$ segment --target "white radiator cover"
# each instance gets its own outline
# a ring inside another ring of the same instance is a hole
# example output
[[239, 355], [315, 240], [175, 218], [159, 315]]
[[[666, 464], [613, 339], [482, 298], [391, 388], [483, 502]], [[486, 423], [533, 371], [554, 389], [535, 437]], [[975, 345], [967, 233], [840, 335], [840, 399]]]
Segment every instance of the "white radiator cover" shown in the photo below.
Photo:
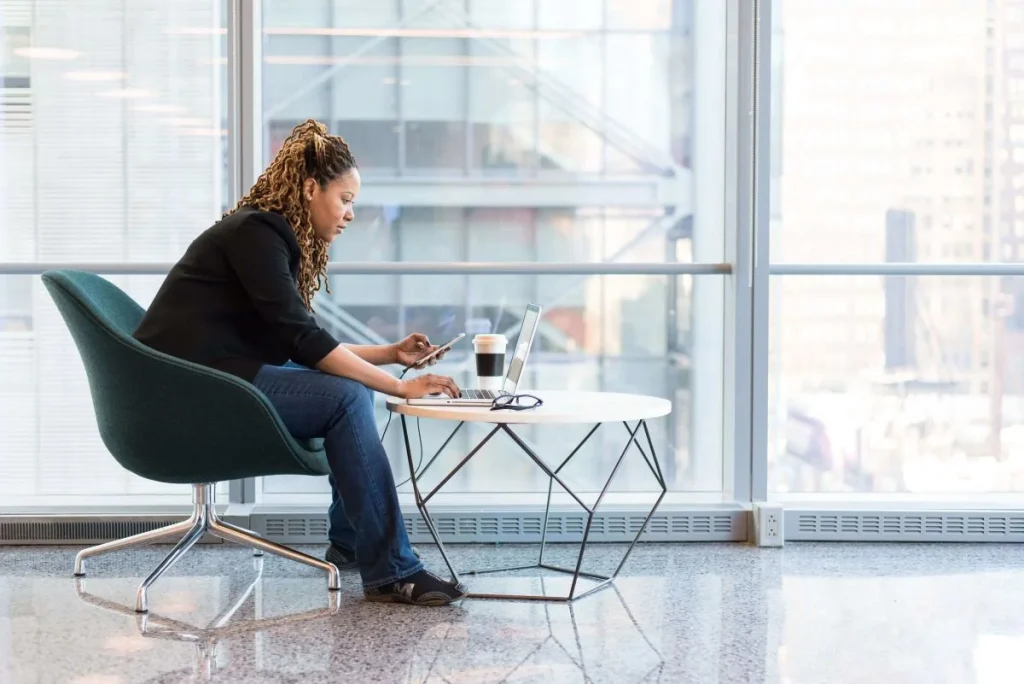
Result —
[[[784, 536], [787, 542], [814, 541], [859, 542], [967, 542], [1024, 543], [1024, 511], [992, 510], [988, 511], [940, 510], [923, 511], [889, 510], [832, 510], [792, 509], [784, 512]], [[93, 544], [155, 528], [187, 517], [187, 511], [178, 516], [120, 513], [116, 515], [72, 515], [55, 511], [29, 515], [0, 515], [0, 544]], [[443, 541], [454, 543], [539, 543], [543, 511], [494, 509], [484, 510], [449, 510], [432, 513]], [[653, 542], [747, 542], [750, 512], [742, 509], [692, 508], [661, 511], [654, 515], [642, 540]], [[321, 544], [327, 541], [327, 517], [323, 509], [297, 507], [264, 509], [258, 506], [248, 515], [227, 515], [228, 520], [284, 544]], [[646, 515], [643, 511], [610, 509], [596, 517], [588, 540], [596, 542], [631, 542]], [[553, 511], [548, 522], [548, 542], [580, 542], [587, 516], [578, 511]], [[419, 513], [406, 511], [403, 520], [413, 542], [423, 544], [432, 540]]]
[[952, 542], [1024, 542], [1024, 511], [995, 510], [991, 511], [938, 510], [928, 511], [869, 510], [821, 510], [798, 509], [785, 511], [785, 541]]
[[[544, 511], [504, 510], [495, 508], [486, 510], [455, 510], [430, 512], [442, 541], [456, 543], [540, 543]], [[658, 511], [650, 520], [646, 534], [641, 538], [646, 541], [746, 541], [749, 512], [740, 509], [732, 510], [695, 510]], [[285, 544], [321, 543], [327, 540], [327, 517], [323, 511], [283, 510], [254, 512], [250, 517], [252, 530]], [[630, 542], [641, 529], [647, 512], [610, 510], [596, 515], [587, 540], [595, 542]], [[580, 542], [586, 526], [587, 514], [577, 511], [553, 511], [548, 519], [546, 540], [552, 542]], [[403, 517], [408, 534], [414, 543], [427, 543], [433, 540], [419, 512], [406, 511]]]
[[[188, 517], [186, 512], [179, 516], [101, 515], [71, 515], [54, 512], [54, 514], [0, 516], [0, 544], [93, 544], [159, 527]], [[494, 509], [485, 510], [451, 510], [431, 513], [443, 541], [454, 543], [539, 543], [544, 511]], [[643, 541], [660, 542], [725, 542], [746, 541], [749, 512], [740, 508], [730, 509], [715, 508], [662, 511], [652, 517]], [[319, 507], [297, 507], [264, 509], [258, 506], [246, 515], [225, 515], [230, 522], [250, 529], [273, 541], [286, 544], [326, 544], [328, 523], [325, 511]], [[641, 528], [646, 511], [609, 509], [595, 517], [588, 540], [594, 542], [630, 542]], [[586, 525], [586, 514], [576, 511], [552, 511], [548, 521], [547, 540], [551, 542], [580, 542]], [[432, 539], [419, 513], [406, 511], [403, 517], [411, 539], [414, 543], [430, 543]]]

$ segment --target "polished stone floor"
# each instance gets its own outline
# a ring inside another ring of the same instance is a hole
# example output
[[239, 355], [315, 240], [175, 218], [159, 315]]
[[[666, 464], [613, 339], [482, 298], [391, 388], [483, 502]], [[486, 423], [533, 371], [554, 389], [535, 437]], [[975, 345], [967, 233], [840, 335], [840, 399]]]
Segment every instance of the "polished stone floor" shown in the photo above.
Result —
[[[569, 605], [466, 600], [459, 606], [440, 609], [370, 604], [361, 600], [356, 575], [344, 575], [345, 589], [330, 600], [324, 578], [315, 571], [270, 556], [260, 561], [238, 547], [206, 545], [195, 549], [150, 590], [150, 616], [138, 619], [133, 611], [136, 584], [161, 558], [167, 547], [127, 551], [92, 561], [85, 581], [71, 578], [73, 547], [0, 547], [0, 684], [42, 683], [113, 684], [132, 682], [379, 682], [471, 684], [497, 682], [721, 683], [770, 682], [783, 684], [920, 682], [930, 684], [1022, 682], [1020, 655], [1024, 650], [1024, 551], [1017, 546], [792, 544], [783, 549], [759, 549], [737, 545], [649, 545], [638, 546], [616, 585]], [[533, 548], [473, 546], [452, 548], [454, 561], [464, 568], [532, 561]], [[564, 579], [471, 578], [479, 590], [564, 592]], [[624, 547], [598, 544], [588, 554], [587, 568], [600, 572], [613, 568]], [[437, 552], [423, 547], [429, 566], [440, 569]], [[568, 563], [570, 548], [558, 548], [552, 561]]]

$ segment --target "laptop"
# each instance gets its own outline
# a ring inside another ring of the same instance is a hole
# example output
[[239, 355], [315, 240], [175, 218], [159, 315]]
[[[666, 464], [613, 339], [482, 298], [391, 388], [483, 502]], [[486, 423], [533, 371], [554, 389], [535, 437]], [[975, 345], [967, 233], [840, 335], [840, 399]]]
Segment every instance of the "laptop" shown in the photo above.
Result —
[[541, 307], [531, 303], [527, 308], [521, 323], [520, 331], [516, 341], [516, 346], [500, 391], [475, 389], [462, 389], [462, 397], [452, 398], [442, 394], [407, 400], [407, 405], [448, 405], [474, 407], [475, 406], [490, 407], [495, 398], [504, 394], [515, 394], [531, 349], [541, 316]]

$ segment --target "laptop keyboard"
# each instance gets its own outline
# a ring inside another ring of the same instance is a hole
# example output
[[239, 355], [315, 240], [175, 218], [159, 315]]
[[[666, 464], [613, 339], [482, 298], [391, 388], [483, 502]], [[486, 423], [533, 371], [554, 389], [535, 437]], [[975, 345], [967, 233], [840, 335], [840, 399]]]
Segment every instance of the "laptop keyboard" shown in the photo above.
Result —
[[498, 397], [498, 393], [491, 390], [485, 390], [463, 389], [461, 393], [462, 398], [481, 400], [492, 400]]

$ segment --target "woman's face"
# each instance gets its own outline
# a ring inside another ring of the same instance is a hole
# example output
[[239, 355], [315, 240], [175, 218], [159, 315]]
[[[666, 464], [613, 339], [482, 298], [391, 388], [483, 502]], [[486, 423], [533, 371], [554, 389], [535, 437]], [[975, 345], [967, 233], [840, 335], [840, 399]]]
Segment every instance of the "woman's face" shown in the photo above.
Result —
[[343, 232], [348, 223], [354, 219], [353, 205], [362, 185], [358, 170], [354, 168], [332, 181], [323, 188], [313, 179], [307, 179], [304, 185], [304, 195], [309, 206], [313, 230], [318, 239], [330, 243]]

